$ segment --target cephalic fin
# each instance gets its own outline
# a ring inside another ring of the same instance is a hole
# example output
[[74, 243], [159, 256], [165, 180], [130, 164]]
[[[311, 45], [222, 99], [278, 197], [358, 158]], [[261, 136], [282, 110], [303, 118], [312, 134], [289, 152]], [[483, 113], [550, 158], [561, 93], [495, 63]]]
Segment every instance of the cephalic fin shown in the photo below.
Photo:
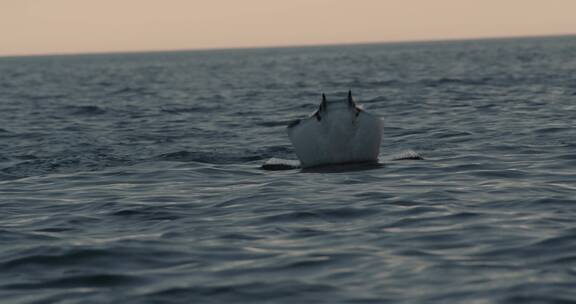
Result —
[[327, 100], [325, 95], [323, 92], [322, 97], [322, 101], [320, 105], [320, 110], [326, 110], [327, 104]]
[[315, 116], [318, 121], [321, 121], [321, 117], [320, 112], [325, 111], [327, 106], [327, 101], [326, 97], [324, 93], [322, 93], [322, 100], [320, 105], [318, 109], [313, 115], [314, 116]]
[[348, 92], [348, 103], [350, 107], [354, 107], [355, 109], [356, 105], [352, 97], [352, 93], [350, 89]]
[[362, 110], [362, 109], [358, 107], [356, 103], [353, 99], [351, 90], [349, 90], [348, 93], [348, 105], [355, 110], [355, 113], [356, 117], [359, 115]]

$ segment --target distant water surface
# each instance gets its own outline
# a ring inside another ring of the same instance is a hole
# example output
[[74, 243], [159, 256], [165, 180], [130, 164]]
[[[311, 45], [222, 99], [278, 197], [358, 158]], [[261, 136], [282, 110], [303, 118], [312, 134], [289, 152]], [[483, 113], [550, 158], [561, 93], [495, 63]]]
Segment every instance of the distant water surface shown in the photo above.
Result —
[[[517, 303], [574, 303], [576, 294], [576, 37], [246, 50], [41, 57], [0, 58], [0, 297], [2, 303]], [[425, 160], [392, 161], [371, 170], [327, 172], [265, 171], [258, 167], [270, 157], [295, 159], [285, 128], [288, 122], [312, 113], [324, 92], [332, 99], [342, 98], [349, 88], [367, 110], [382, 117], [385, 125], [381, 154], [385, 156], [408, 150], [418, 151]]]

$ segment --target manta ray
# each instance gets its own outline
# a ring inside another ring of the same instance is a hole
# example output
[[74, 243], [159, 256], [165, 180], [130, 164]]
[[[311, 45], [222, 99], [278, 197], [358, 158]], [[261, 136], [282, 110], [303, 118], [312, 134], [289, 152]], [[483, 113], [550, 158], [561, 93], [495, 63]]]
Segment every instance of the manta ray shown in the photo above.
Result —
[[350, 90], [346, 100], [329, 102], [323, 93], [322, 100], [317, 110], [308, 118], [294, 121], [287, 126], [288, 135], [303, 168], [327, 165], [368, 162], [377, 162], [382, 138], [382, 132], [383, 124], [380, 118], [365, 111], [356, 104], [352, 97]]
[[[378, 160], [383, 130], [383, 122], [378, 116], [368, 113], [354, 101], [350, 90], [345, 100], [329, 101], [323, 93], [322, 100], [316, 111], [309, 118], [295, 120], [287, 126], [287, 132], [299, 161], [295, 161], [273, 158], [263, 164], [261, 168], [271, 170], [282, 170], [298, 168], [304, 169], [337, 165], [360, 164], [378, 164]], [[415, 151], [407, 151], [392, 158], [391, 160], [408, 159], [422, 159]]]

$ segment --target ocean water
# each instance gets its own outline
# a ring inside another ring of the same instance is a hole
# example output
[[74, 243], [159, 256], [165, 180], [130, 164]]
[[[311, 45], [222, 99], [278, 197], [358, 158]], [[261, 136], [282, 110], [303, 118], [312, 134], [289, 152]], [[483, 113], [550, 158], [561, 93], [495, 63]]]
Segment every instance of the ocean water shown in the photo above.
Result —
[[[0, 58], [0, 303], [575, 303], [576, 294], [576, 37], [213, 51]], [[291, 120], [309, 115], [319, 103], [321, 91], [332, 99], [343, 98], [349, 88], [363, 107], [384, 119], [382, 158], [409, 150], [418, 152], [424, 160], [389, 161], [366, 170], [272, 171], [259, 168], [269, 158], [296, 159], [284, 128]]]

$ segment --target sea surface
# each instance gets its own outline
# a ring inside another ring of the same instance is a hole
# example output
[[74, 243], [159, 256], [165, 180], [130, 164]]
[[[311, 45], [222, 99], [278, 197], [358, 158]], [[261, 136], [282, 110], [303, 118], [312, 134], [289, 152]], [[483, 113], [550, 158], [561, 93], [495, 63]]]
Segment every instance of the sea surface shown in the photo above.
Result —
[[[0, 303], [576, 303], [576, 37], [545, 38], [179, 52], [0, 58]], [[425, 159], [386, 161], [380, 166], [361, 170], [271, 171], [260, 168], [270, 158], [296, 159], [286, 133], [286, 124], [314, 112], [324, 91], [330, 99], [344, 98], [349, 88], [366, 110], [383, 118], [384, 126], [381, 159], [412, 149]]]

